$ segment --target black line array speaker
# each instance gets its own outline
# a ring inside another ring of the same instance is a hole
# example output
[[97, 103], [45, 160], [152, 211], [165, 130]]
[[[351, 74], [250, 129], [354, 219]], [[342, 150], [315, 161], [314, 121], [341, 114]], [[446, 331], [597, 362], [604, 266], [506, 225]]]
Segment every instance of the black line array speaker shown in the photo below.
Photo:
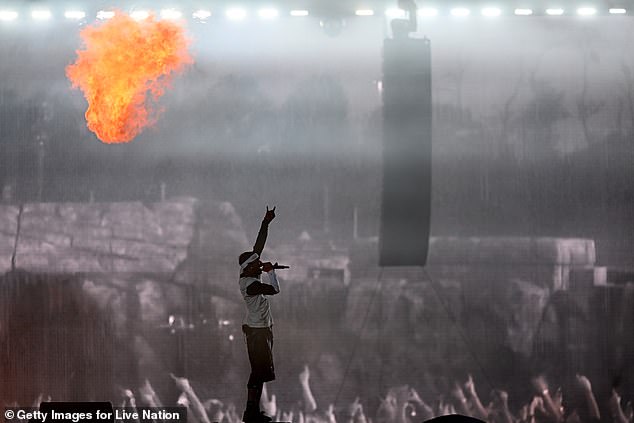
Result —
[[431, 53], [429, 39], [386, 39], [384, 45], [382, 92], [383, 96], [383, 176], [379, 266], [424, 266], [427, 260], [430, 228], [432, 120], [431, 89]]

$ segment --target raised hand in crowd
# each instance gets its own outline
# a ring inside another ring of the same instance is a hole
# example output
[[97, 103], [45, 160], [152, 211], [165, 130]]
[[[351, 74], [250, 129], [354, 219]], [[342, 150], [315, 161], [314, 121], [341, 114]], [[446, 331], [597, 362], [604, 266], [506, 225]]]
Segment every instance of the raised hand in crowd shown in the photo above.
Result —
[[336, 423], [335, 409], [334, 404], [330, 403], [326, 411], [326, 416], [328, 420], [329, 423]]
[[267, 416], [276, 416], [277, 412], [276, 395], [272, 394], [269, 399], [266, 382], [263, 386], [263, 388], [260, 400], [260, 406], [261, 408]]
[[143, 385], [139, 389], [140, 396], [143, 403], [150, 407], [163, 407], [163, 406], [158, 396], [151, 385], [148, 379], [146, 379]]
[[629, 420], [621, 407], [621, 398], [618, 393], [614, 388], [612, 394], [609, 400], [608, 404], [610, 412], [612, 418], [615, 423], [629, 423], [630, 418]]
[[531, 382], [537, 394], [541, 396], [546, 411], [549, 418], [555, 422], [559, 422], [563, 421], [563, 414], [560, 409], [555, 403], [551, 396], [547, 381], [543, 375], [540, 375], [533, 378]]
[[185, 378], [176, 377], [174, 374], [170, 374], [176, 385], [186, 396], [188, 401], [191, 412], [195, 415], [196, 419], [202, 423], [211, 423], [207, 415], [204, 407], [202, 403], [194, 391], [190, 384], [189, 380]]
[[495, 421], [503, 423], [513, 423], [515, 420], [513, 416], [508, 407], [508, 393], [505, 391], [496, 389], [492, 391], [491, 396], [492, 396], [492, 400], [490, 408], [490, 412], [486, 413], [490, 416], [493, 415]]
[[434, 417], [433, 409], [427, 404], [422, 400], [418, 392], [413, 388], [411, 388], [410, 393], [410, 401], [414, 406], [415, 412], [416, 410], [416, 415], [420, 417], [423, 421], [431, 419]]
[[309, 382], [310, 378], [310, 371], [308, 365], [304, 365], [303, 371], [299, 374], [299, 379], [302, 391], [302, 395], [304, 408], [304, 411], [306, 414], [315, 412], [317, 408], [317, 405], [311, 390]]
[[633, 405], [631, 401], [628, 401], [628, 402], [624, 411], [624, 413], [626, 417], [630, 422], [634, 422], [634, 409]]
[[356, 397], [354, 401], [347, 407], [345, 423], [354, 423], [355, 421], [356, 416], [358, 413], [362, 413], [362, 406], [360, 402], [360, 398]]
[[600, 418], [600, 411], [593, 393], [591, 384], [589, 380], [586, 376], [577, 374], [576, 377], [576, 382], [583, 392], [584, 398], [587, 404], [587, 408], [589, 417], [599, 422]]
[[236, 406], [234, 403], [229, 403], [226, 408], [225, 413], [224, 419], [223, 423], [239, 423], [241, 422], [241, 418]]
[[203, 402], [203, 406], [205, 410], [207, 415], [212, 422], [221, 422], [223, 419], [225, 414], [223, 410], [224, 406], [223, 402], [217, 399], [212, 399], [207, 400]]
[[282, 412], [282, 419], [278, 421], [288, 422], [292, 422], [293, 420], [294, 415], [293, 411], [289, 411], [291, 412]]
[[187, 396], [184, 392], [182, 392], [177, 400], [177, 405], [186, 408], [187, 412], [187, 422], [190, 423], [201, 423], [195, 416], [192, 412], [190, 407], [190, 403]]
[[412, 392], [408, 385], [396, 387], [390, 389], [389, 395], [395, 398], [396, 418], [396, 423], [409, 423], [410, 419], [408, 414], [407, 409], [412, 399]]
[[[128, 389], [123, 389], [123, 394], [126, 398], [127, 399], [128, 407], [132, 408], [132, 412], [137, 412], [137, 408], [136, 399], [132, 390]], [[136, 422], [139, 422], [139, 419], [135, 419]]]
[[473, 415], [478, 418], [482, 420], [487, 420], [488, 416], [488, 412], [483, 405], [477, 393], [475, 385], [473, 378], [470, 373], [467, 380], [464, 385], [464, 390], [467, 398], [471, 405]]
[[391, 391], [387, 393], [386, 398], [382, 398], [376, 413], [376, 419], [377, 423], [392, 423], [396, 422], [398, 412], [396, 398]]
[[469, 407], [468, 400], [465, 395], [459, 383], [455, 382], [450, 392], [451, 396], [454, 400], [455, 406], [459, 413], [464, 415], [471, 416], [471, 411]]

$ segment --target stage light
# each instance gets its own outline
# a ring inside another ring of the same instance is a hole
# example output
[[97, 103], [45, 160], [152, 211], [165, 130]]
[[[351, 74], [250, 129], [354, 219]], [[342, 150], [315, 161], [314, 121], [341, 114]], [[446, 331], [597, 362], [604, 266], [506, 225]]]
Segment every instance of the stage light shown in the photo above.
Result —
[[258, 16], [262, 19], [273, 19], [278, 18], [279, 14], [278, 10], [270, 8], [263, 8], [265, 9], [260, 9], [258, 12]]
[[65, 18], [75, 20], [79, 20], [85, 18], [86, 14], [85, 12], [78, 10], [69, 10], [64, 13]]
[[481, 10], [481, 14], [486, 17], [496, 17], [501, 15], [501, 10], [498, 8], [490, 7], [486, 7], [488, 8], [484, 8]]
[[237, 21], [242, 20], [246, 18], [246, 10], [245, 10], [241, 8], [231, 8], [226, 10], [225, 14], [228, 19], [233, 21]]
[[355, 11], [355, 15], [360, 16], [373, 16], [374, 14], [374, 10], [370, 9], [360, 9]]
[[145, 10], [135, 10], [130, 13], [130, 17], [135, 20], [139, 21], [147, 19], [149, 16], [149, 12]]
[[457, 17], [466, 17], [470, 15], [470, 10], [466, 8], [452, 8], [450, 12], [452, 16]]
[[626, 14], [626, 9], [622, 8], [610, 8], [609, 11], [610, 14]]
[[309, 14], [308, 10], [291, 10], [290, 13], [291, 16], [296, 17], [301, 17], [308, 16]]
[[18, 13], [15, 11], [11, 10], [0, 10], [0, 21], [12, 21], [18, 18]]
[[518, 8], [514, 10], [514, 14], [520, 16], [528, 16], [533, 14], [533, 13], [532, 9], [524, 8]]
[[31, 13], [31, 17], [35, 20], [39, 20], [43, 21], [44, 20], [49, 20], [52, 16], [50, 10], [43, 9], [39, 9], [37, 10], [33, 10]]
[[99, 10], [96, 15], [97, 19], [104, 20], [113, 18], [115, 16], [115, 12], [113, 11], [111, 11]]
[[389, 8], [391, 9], [387, 9], [385, 13], [387, 17], [392, 18], [403, 18], [407, 15], [406, 14], [405, 10], [397, 8]]
[[418, 10], [418, 15], [422, 17], [434, 17], [438, 15], [438, 10], [434, 8], [422, 8]]
[[182, 18], [182, 14], [183, 13], [178, 10], [174, 9], [161, 9], [160, 14], [161, 18], [168, 20], [177, 20]]
[[192, 15], [193, 18], [200, 20], [204, 20], [208, 18], [212, 15], [211, 11], [207, 10], [200, 9], [200, 10], [195, 11]]
[[564, 10], [560, 8], [548, 8], [550, 9], [546, 9], [546, 14], [552, 16], [558, 16], [563, 14], [564, 12]]
[[597, 11], [595, 8], [589, 7], [583, 7], [577, 9], [577, 14], [581, 16], [590, 16], [595, 15]]

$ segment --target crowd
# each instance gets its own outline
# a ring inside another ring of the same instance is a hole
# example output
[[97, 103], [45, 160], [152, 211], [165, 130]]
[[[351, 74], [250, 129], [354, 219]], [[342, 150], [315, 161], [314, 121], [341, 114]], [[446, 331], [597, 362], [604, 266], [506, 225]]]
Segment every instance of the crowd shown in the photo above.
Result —
[[[531, 382], [535, 393], [531, 400], [516, 410], [509, 409], [508, 394], [502, 390], [492, 390], [489, 404], [484, 404], [477, 393], [474, 379], [470, 375], [464, 383], [455, 383], [445, 397], [429, 402], [424, 401], [415, 389], [407, 386], [394, 387], [389, 390], [375, 412], [368, 412], [359, 397], [350, 404], [337, 410], [333, 404], [319, 408], [311, 390], [309, 369], [306, 365], [298, 377], [302, 400], [285, 410], [278, 406], [275, 394], [269, 394], [265, 386], [261, 401], [261, 409], [275, 421], [305, 423], [418, 423], [442, 415], [459, 413], [494, 423], [577, 423], [609, 421], [616, 423], [634, 423], [634, 414], [631, 401], [624, 405], [617, 391], [614, 389], [606, 407], [610, 415], [602, 417], [589, 380], [583, 375], [576, 375], [575, 397], [581, 394], [581, 401], [567, 400], [561, 389], [551, 390], [544, 376], [534, 377]], [[186, 378], [171, 376], [182, 393], [177, 403], [188, 408], [189, 423], [240, 423], [242, 410], [237, 410], [234, 403], [225, 404], [217, 399], [200, 400]], [[147, 406], [162, 406], [150, 385], [146, 383], [139, 391], [140, 401]], [[126, 391], [126, 406], [135, 406], [136, 400], [131, 391]]]
[[[438, 416], [452, 414], [463, 414], [494, 423], [596, 423], [601, 422], [634, 423], [634, 414], [631, 401], [625, 403], [615, 389], [604, 408], [610, 412], [608, 416], [602, 415], [588, 378], [582, 375], [576, 375], [575, 400], [566, 397], [567, 393], [558, 388], [552, 390], [544, 376], [537, 376], [530, 381], [534, 392], [533, 397], [518, 409], [510, 410], [508, 396], [504, 390], [494, 390], [490, 393], [491, 401], [485, 404], [478, 394], [473, 378], [469, 375], [464, 383], [456, 382], [444, 396], [426, 402], [413, 387], [401, 386], [390, 388], [374, 413], [367, 410], [362, 399], [358, 398], [346, 406], [335, 408], [334, 403], [324, 407], [318, 406], [310, 388], [310, 369], [306, 365], [298, 377], [302, 400], [284, 410], [278, 405], [275, 394], [268, 393], [265, 385], [261, 400], [261, 409], [275, 421], [299, 423], [419, 423]], [[233, 402], [226, 403], [216, 399], [201, 399], [193, 389], [188, 379], [171, 375], [175, 385], [181, 392], [176, 404], [188, 408], [188, 423], [240, 423], [242, 412]], [[161, 407], [175, 404], [163, 404], [147, 380], [136, 392], [128, 389], [122, 390], [122, 400], [118, 407]], [[42, 401], [41, 396], [35, 403]]]

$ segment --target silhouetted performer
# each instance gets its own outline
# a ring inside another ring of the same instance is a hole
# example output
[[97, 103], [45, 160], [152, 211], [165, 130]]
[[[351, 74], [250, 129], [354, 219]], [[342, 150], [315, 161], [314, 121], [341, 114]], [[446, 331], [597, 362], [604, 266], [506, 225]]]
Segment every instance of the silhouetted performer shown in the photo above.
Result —
[[[275, 380], [274, 366], [272, 353], [273, 343], [273, 334], [272, 329], [273, 321], [267, 296], [278, 294], [280, 289], [273, 265], [269, 263], [263, 263], [259, 260], [267, 238], [269, 224], [275, 217], [275, 207], [269, 211], [268, 207], [261, 225], [253, 250], [239, 255], [240, 272], [239, 287], [246, 304], [247, 312], [243, 322], [242, 329], [245, 334], [251, 371], [247, 386], [248, 395], [246, 408], [243, 415], [243, 422], [269, 422], [273, 420], [260, 411], [259, 405], [264, 382]], [[267, 272], [271, 284], [262, 283], [260, 278], [263, 271]]]

